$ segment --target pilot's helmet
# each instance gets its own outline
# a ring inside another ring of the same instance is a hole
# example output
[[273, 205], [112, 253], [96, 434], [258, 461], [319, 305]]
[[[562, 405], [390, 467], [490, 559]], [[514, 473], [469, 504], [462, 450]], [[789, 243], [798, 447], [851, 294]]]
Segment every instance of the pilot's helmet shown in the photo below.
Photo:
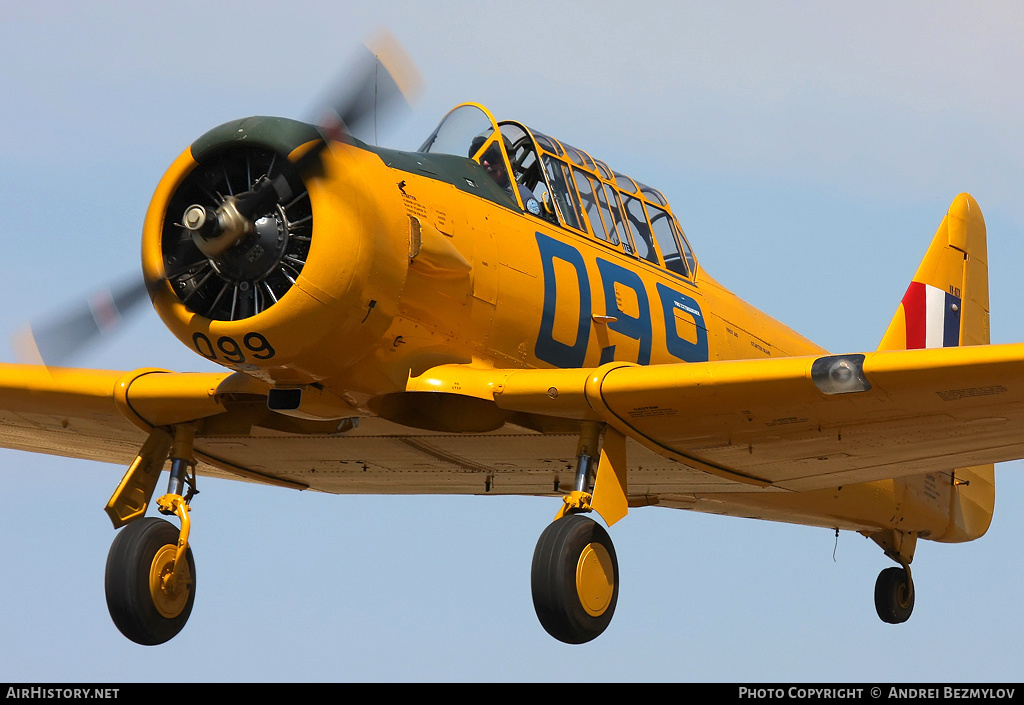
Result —
[[[481, 157], [481, 161], [485, 160], [493, 164], [499, 163], [503, 162], [501, 151], [495, 141]], [[489, 136], [479, 135], [473, 138], [469, 151], [468, 156], [472, 158], [488, 138]], [[511, 144], [508, 139], [503, 134], [502, 138], [506, 151], [511, 154]]]
[[480, 148], [486, 140], [486, 137], [482, 135], [477, 135], [479, 136], [474, 137], [471, 143], [468, 154], [469, 157], [472, 158]]

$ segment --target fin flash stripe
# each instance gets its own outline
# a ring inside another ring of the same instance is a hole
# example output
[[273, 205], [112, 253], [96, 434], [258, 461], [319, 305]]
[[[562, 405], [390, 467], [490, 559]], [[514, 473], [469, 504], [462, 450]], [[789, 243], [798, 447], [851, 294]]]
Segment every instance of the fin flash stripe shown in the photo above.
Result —
[[960, 298], [935, 287], [918, 282], [912, 282], [909, 287], [902, 301], [906, 319], [906, 349], [915, 349], [943, 347], [954, 347], [959, 345], [961, 302]]

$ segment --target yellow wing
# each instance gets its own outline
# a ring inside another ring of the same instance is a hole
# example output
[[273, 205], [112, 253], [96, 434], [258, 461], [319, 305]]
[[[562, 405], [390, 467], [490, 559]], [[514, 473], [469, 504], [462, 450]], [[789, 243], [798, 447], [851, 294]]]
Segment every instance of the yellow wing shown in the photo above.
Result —
[[[540, 471], [545, 480], [525, 493], [550, 493], [552, 471], [571, 465], [577, 432], [571, 423], [584, 419], [605, 422], [656, 455], [711, 474], [703, 483], [736, 490], [767, 486], [800, 491], [1024, 458], [1024, 439], [1018, 431], [1024, 423], [1024, 344], [866, 353], [862, 362], [865, 391], [828, 394], [811, 377], [816, 360], [842, 359], [847, 356], [807, 357], [647, 366], [614, 363], [590, 370], [502, 370], [453, 365], [437, 367], [409, 381], [408, 391], [489, 401], [508, 423], [482, 434], [419, 430], [376, 419], [317, 422], [286, 417], [267, 410], [265, 385], [241, 374], [69, 370], [19, 365], [0, 365], [0, 444], [11, 448], [125, 464], [134, 457], [150, 428], [192, 421], [201, 423], [195, 449], [206, 473], [339, 492], [482, 491], [478, 478], [461, 483], [426, 476], [442, 472], [500, 474], [502, 469]], [[692, 474], [674, 484], [676, 490], [694, 489]], [[359, 469], [349, 478], [348, 464]]]
[[[531, 415], [601, 420], [653, 451], [705, 471], [750, 486], [769, 486], [798, 491], [905, 476], [1024, 457], [1024, 440], [1019, 432], [1024, 418], [1024, 344], [877, 352], [853, 356], [806, 357], [679, 364], [644, 367], [615, 363], [591, 370], [484, 370], [458, 366], [438, 367], [410, 381], [410, 390], [463, 393], [492, 400], [502, 409]], [[813, 375], [816, 363], [826, 373], [828, 363], [845, 359], [863, 367], [864, 391], [824, 391]]]
[[[865, 497], [904, 492], [870, 484], [894, 478], [925, 478], [920, 489], [938, 512], [933, 537], [958, 541], [981, 534], [988, 523], [991, 487], [975, 481], [978, 500], [950, 489], [964, 468], [1024, 457], [1024, 443], [1018, 430], [1024, 422], [1024, 344], [871, 352], [864, 355], [809, 357], [649, 366], [612, 363], [595, 369], [505, 370], [456, 365], [437, 367], [409, 381], [406, 392], [389, 401], [391, 418], [429, 416], [437, 426], [414, 427], [377, 418], [314, 421], [284, 416], [267, 409], [265, 384], [241, 374], [95, 371], [0, 364], [0, 444], [6, 447], [129, 465], [153, 429], [191, 422], [197, 429], [194, 448], [200, 474], [338, 493], [422, 493], [564, 495], [572, 488], [581, 421], [602, 422], [619, 434], [604, 438], [625, 438], [624, 491], [631, 506], [651, 503], [863, 530], [886, 526], [892, 522], [865, 509], [843, 520], [829, 488], [857, 486]], [[474, 430], [457, 433], [460, 420], [468, 419]], [[927, 481], [945, 472], [954, 482]], [[971, 520], [969, 502], [982, 507]], [[877, 503], [857, 500], [859, 508]]]
[[[170, 373], [164, 370], [144, 369], [130, 372], [61, 368], [30, 365], [0, 364], [0, 445], [7, 448], [128, 465], [134, 459], [153, 428], [183, 423], [199, 423], [205, 434], [251, 432], [252, 425], [271, 413], [265, 411], [265, 389], [255, 380], [236, 373]], [[195, 448], [203, 474], [301, 487], [300, 483], [292, 483], [265, 476]], [[280, 418], [286, 426], [292, 420]]]

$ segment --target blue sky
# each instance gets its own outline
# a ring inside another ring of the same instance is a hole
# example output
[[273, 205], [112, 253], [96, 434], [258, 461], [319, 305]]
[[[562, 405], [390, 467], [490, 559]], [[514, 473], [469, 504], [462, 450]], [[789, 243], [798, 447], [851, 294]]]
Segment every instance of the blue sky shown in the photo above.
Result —
[[[1024, 122], [1024, 9], [1019, 3], [879, 2], [588, 3], [392, 2], [305, 2], [299, 6], [254, 2], [181, 2], [143, 11], [133, 2], [0, 4], [0, 194], [3, 234], [0, 331], [10, 335], [25, 321], [139, 270], [139, 233], [149, 198], [163, 170], [196, 136], [229, 119], [256, 113], [303, 117], [361, 39], [387, 25], [416, 61], [427, 83], [413, 114], [380, 140], [390, 146], [414, 149], [450, 107], [469, 99], [575, 145], [667, 194], [702, 266], [724, 285], [836, 353], [874, 349], [949, 203], [962, 190], [976, 196], [988, 222], [993, 342], [1021, 341], [1024, 151], [1019, 129]], [[187, 629], [165, 647], [139, 647], [123, 639], [107, 617], [102, 569], [114, 534], [102, 509], [124, 468], [0, 450], [0, 635], [0, 681], [163, 682], [174, 663], [193, 681], [535, 680], [782, 681], [1018, 681], [1024, 571], [1014, 556], [1024, 528], [1024, 482], [1020, 460], [997, 468], [997, 512], [988, 536], [965, 546], [921, 542], [913, 567], [918, 593], [914, 616], [900, 627], [882, 624], [873, 612], [872, 593], [876, 573], [891, 564], [874, 544], [858, 535], [653, 508], [635, 510], [612, 530], [622, 575], [618, 610], [607, 632], [591, 644], [572, 648], [554, 641], [538, 626], [530, 600], [529, 568], [536, 539], [559, 507], [548, 498], [330, 496], [206, 480], [191, 515], [199, 588]], [[147, 313], [96, 350], [84, 352], [80, 365], [108, 368], [211, 369]]]

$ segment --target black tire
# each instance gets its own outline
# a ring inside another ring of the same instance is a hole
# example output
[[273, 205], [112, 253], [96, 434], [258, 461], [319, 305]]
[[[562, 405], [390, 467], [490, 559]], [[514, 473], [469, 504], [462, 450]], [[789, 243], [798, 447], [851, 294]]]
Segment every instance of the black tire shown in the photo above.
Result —
[[189, 574], [185, 593], [161, 592], [158, 606], [151, 588], [151, 575], [158, 557], [162, 567], [166, 569], [169, 560], [173, 566], [173, 550], [178, 542], [179, 530], [169, 522], [155, 517], [145, 517], [136, 520], [121, 529], [110, 548], [105, 571], [105, 590], [108, 609], [114, 623], [124, 636], [140, 645], [157, 645], [168, 641], [182, 629], [189, 618], [195, 598], [195, 568], [191, 547], [185, 552]]
[[610, 623], [617, 601], [619, 586], [617, 559], [610, 537], [603, 527], [585, 516], [572, 514], [551, 523], [540, 536], [534, 555], [531, 578], [534, 606], [541, 624], [550, 635], [564, 643], [577, 644], [588, 642], [600, 635]]
[[915, 590], [906, 570], [900, 567], [892, 567], [881, 571], [876, 581], [874, 597], [877, 614], [884, 623], [899, 624], [907, 621], [910, 617], [913, 610], [915, 599]]

